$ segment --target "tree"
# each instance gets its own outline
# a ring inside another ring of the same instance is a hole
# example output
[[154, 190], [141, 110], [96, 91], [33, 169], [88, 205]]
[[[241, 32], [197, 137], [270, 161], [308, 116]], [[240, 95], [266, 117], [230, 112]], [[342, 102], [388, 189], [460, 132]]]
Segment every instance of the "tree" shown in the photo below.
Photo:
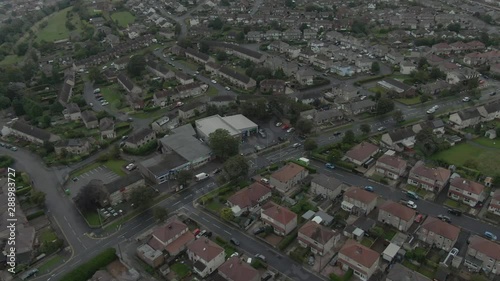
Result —
[[307, 23], [302, 23], [300, 27], [299, 28], [299, 29], [302, 33], [305, 29], [309, 28], [308, 27]]
[[30, 200], [31, 202], [39, 207], [43, 207], [45, 205], [45, 201], [46, 195], [44, 192], [33, 189], [32, 189], [30, 193]]
[[243, 156], [239, 155], [235, 155], [235, 156], [229, 158], [225, 161], [223, 165], [223, 169], [229, 180], [235, 180], [248, 175], [249, 167], [247, 160]]
[[401, 110], [398, 110], [394, 111], [393, 115], [393, 119], [397, 122], [403, 122], [404, 120], [404, 115], [402, 111]]
[[104, 189], [102, 181], [98, 180], [91, 180], [88, 184], [83, 187], [77, 195], [74, 200], [76, 205], [79, 209], [83, 213], [96, 211], [97, 208], [102, 207], [101, 202], [107, 201], [107, 194]]
[[461, 27], [460, 23], [451, 23], [453, 24], [449, 24], [447, 27], [448, 30], [451, 31], [458, 33], [460, 32], [461, 28]]
[[231, 209], [229, 208], [224, 208], [220, 210], [220, 214], [221, 218], [227, 221], [230, 221], [234, 219], [234, 215]]
[[0, 109], [5, 109], [10, 107], [11, 105], [11, 101], [8, 97], [4, 96], [0, 96]]
[[380, 98], [380, 99], [377, 103], [376, 111], [378, 115], [384, 114], [390, 112], [394, 109], [395, 105], [393, 101], [393, 100], [386, 98]]
[[134, 55], [130, 60], [127, 66], [127, 73], [133, 77], [137, 77], [140, 76], [145, 69], [145, 67], [146, 63], [143, 55]]
[[296, 124], [295, 126], [296, 130], [300, 132], [301, 133], [306, 134], [310, 133], [313, 127], [313, 123], [311, 120], [305, 119], [299, 119]]
[[346, 131], [344, 136], [342, 140], [343, 143], [348, 144], [353, 144], [356, 140], [356, 138], [354, 132], [351, 130], [347, 130], [349, 131]]
[[168, 211], [163, 207], [158, 206], [153, 209], [153, 215], [157, 221], [164, 222], [168, 217]]
[[25, 55], [29, 48], [29, 46], [28, 42], [22, 42], [17, 45], [16, 52], [17, 56], [23, 56]]
[[366, 34], [367, 32], [366, 24], [363, 22], [358, 20], [354, 20], [351, 26], [351, 31], [356, 34]]
[[199, 44], [199, 51], [203, 53], [208, 54], [210, 50], [210, 47], [207, 41], [201, 41]]
[[187, 170], [183, 170], [178, 173], [177, 172], [176, 179], [178, 184], [183, 186], [187, 186], [190, 181], [191, 181], [193, 177], [193, 173], [191, 171]]
[[209, 22], [208, 27], [209, 27], [215, 30], [221, 30], [224, 24], [222, 20], [218, 17]]
[[380, 66], [378, 62], [377, 61], [373, 61], [375, 62], [372, 62], [371, 68], [371, 72], [376, 74], [379, 73], [380, 69]]
[[438, 79], [444, 79], [446, 78], [446, 74], [438, 68], [434, 66], [431, 70], [429, 74], [429, 76], [430, 78], [435, 80]]
[[101, 74], [98, 68], [96, 67], [91, 67], [89, 70], [89, 78], [91, 81], [98, 82], [96, 81], [100, 80]]
[[156, 195], [152, 188], [146, 187], [144, 188], [137, 188], [133, 190], [130, 194], [130, 198], [129, 201], [133, 204], [135, 208], [145, 208], [149, 206], [152, 202], [152, 200], [155, 196]]
[[420, 102], [423, 103], [424, 103], [430, 99], [431, 98], [427, 95], [421, 95], [420, 98]]
[[177, 36], [181, 34], [182, 30], [182, 28], [180, 24], [176, 23], [175, 26], [175, 31], [174, 31]]
[[230, 135], [228, 131], [224, 129], [218, 129], [209, 135], [209, 144], [215, 156], [221, 159], [221, 160], [225, 160], [232, 156], [237, 155], [239, 151], [239, 140]]
[[216, 59], [219, 61], [223, 61], [227, 60], [228, 56], [226, 52], [222, 51], [218, 51], [216, 55]]
[[361, 124], [360, 127], [361, 132], [366, 135], [368, 135], [370, 133], [371, 129], [370, 125], [366, 124]]
[[425, 70], [429, 64], [428, 63], [427, 59], [424, 57], [422, 57], [421, 59], [420, 57], [417, 68], [420, 70]]
[[493, 179], [493, 185], [497, 187], [500, 187], [500, 174], [498, 174], [494, 176]]
[[295, 8], [296, 5], [294, 0], [286, 0], [285, 3], [286, 7], [291, 8]]
[[318, 146], [318, 145], [315, 139], [311, 138], [309, 138], [305, 140], [304, 145], [304, 149], [307, 151], [311, 151], [315, 150]]

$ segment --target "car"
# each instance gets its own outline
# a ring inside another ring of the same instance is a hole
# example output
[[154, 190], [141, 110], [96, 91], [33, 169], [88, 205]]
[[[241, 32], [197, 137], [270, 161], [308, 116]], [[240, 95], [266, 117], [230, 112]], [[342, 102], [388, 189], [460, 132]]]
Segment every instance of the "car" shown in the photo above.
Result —
[[109, 102], [105, 101], [103, 101], [101, 105], [104, 106], [110, 105], [109, 104]]
[[196, 237], [201, 231], [200, 229], [195, 229], [193, 232], [193, 233]]
[[196, 236], [196, 239], [198, 239], [202, 237], [207, 231], [205, 230], [200, 231]]
[[307, 135], [303, 134], [302, 134], [298, 136], [300, 138], [298, 139], [305, 140], [307, 139]]
[[204, 233], [203, 236], [210, 238], [213, 234], [211, 231], [208, 231]]
[[262, 275], [261, 280], [262, 281], [267, 281], [274, 277], [274, 273], [270, 272], [272, 271], [268, 271]]
[[230, 257], [238, 257], [239, 255], [239, 253], [238, 252], [234, 252], [233, 255], [232, 253]]
[[225, 90], [230, 91], [231, 90], [229, 86], [228, 88], [226, 85]]
[[283, 125], [282, 122], [278, 122], [274, 125], [277, 127], [279, 127]]
[[422, 214], [418, 214], [415, 218], [415, 222], [418, 223], [420, 223], [422, 221], [423, 217], [423, 215]]
[[333, 135], [333, 136], [338, 137], [342, 135], [342, 132], [335, 132]]
[[221, 168], [216, 168], [213, 172], [212, 170], [212, 174], [215, 174], [213, 175], [220, 173], [222, 171]]
[[126, 166], [126, 170], [131, 171], [135, 169], [136, 167], [137, 166], [133, 163], [131, 163]]
[[496, 92], [492, 92], [491, 94], [490, 92], [490, 96], [492, 96], [496, 95]]
[[18, 148], [14, 146], [10, 148], [12, 151], [17, 151], [18, 149]]
[[233, 237], [233, 238], [230, 239], [230, 242], [236, 246], [239, 246], [240, 244], [239, 240], [237, 240], [237, 239]]
[[426, 114], [427, 112], [427, 114], [431, 114], [435, 113], [435, 109], [430, 108], [432, 109], [427, 110]]
[[461, 100], [464, 102], [469, 102], [471, 100], [470, 97], [465, 97]]
[[256, 253], [255, 258], [265, 262], [266, 260], [265, 256], [261, 254], [257, 254]]
[[282, 142], [287, 140], [285, 139], [287, 138], [282, 137], [278, 137], [278, 141]]
[[291, 127], [287, 124], [284, 124], [281, 128], [284, 130], [286, 130], [290, 128]]
[[267, 226], [263, 226], [261, 227], [260, 227], [254, 230], [254, 235], [257, 235], [261, 233], [264, 233], [268, 228]]
[[266, 138], [267, 137], [266, 133], [264, 129], [259, 129], [258, 134], [259, 132], [259, 134], [262, 138]]
[[407, 201], [406, 205], [408, 205], [406, 206], [412, 209], [417, 209], [417, 206], [413, 201], [409, 200], [411, 201]]
[[217, 84], [217, 81], [216, 80], [212, 80], [210, 81], [214, 84]]
[[295, 128], [292, 127], [288, 129], [287, 132], [287, 133], [291, 133], [295, 131]]
[[308, 257], [308, 265], [313, 266], [315, 262], [315, 260], [314, 255], [313, 257], [312, 255]]
[[448, 211], [447, 209], [448, 213], [456, 216], [461, 216], [462, 214], [463, 213], [459, 210], [455, 209], [448, 209]]
[[79, 178], [75, 177], [71, 180], [74, 182], [78, 181], [78, 179]]
[[90, 106], [93, 107], [93, 103], [89, 103]]
[[451, 223], [451, 218], [450, 218], [447, 216], [441, 214], [440, 213], [437, 217], [443, 221], [450, 223]]
[[364, 190], [371, 192], [374, 192], [374, 188], [371, 186], [366, 186], [365, 185]]
[[260, 180], [261, 182], [265, 184], [269, 184], [270, 180], [269, 182], [269, 179], [262, 177]]
[[327, 163], [326, 162], [325, 167], [329, 169], [333, 169], [336, 167], [331, 163]]
[[127, 118], [127, 122], [133, 122], [134, 119], [132, 117], [128, 117], [130, 118]]
[[379, 131], [384, 131], [386, 128], [383, 126], [380, 127], [376, 130], [378, 131], [381, 132]]
[[368, 97], [366, 95], [362, 95], [361, 97], [360, 95], [360, 100], [362, 101], [366, 99]]
[[295, 148], [297, 148], [301, 146], [301, 144], [299, 143], [294, 143], [292, 147]]
[[489, 239], [493, 241], [496, 241], [497, 240], [497, 236], [491, 232], [487, 231], [485, 231], [484, 236]]
[[408, 197], [414, 199], [414, 200], [418, 200], [419, 198], [419, 197], [415, 192], [409, 191], [408, 190], [407, 195]]

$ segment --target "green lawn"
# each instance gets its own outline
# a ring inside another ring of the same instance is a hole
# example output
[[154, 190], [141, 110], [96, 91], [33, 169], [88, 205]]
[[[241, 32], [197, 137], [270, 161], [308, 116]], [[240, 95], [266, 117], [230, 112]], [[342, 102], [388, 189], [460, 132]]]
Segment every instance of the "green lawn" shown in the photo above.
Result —
[[182, 279], [188, 276], [189, 275], [191, 271], [189, 267], [185, 264], [181, 263], [176, 263], [171, 266], [172, 271], [174, 271], [179, 278]]
[[421, 103], [420, 96], [417, 96], [413, 98], [405, 98], [397, 99], [395, 100], [406, 105], [414, 105], [419, 104]]
[[119, 86], [115, 84], [116, 85], [113, 85], [101, 88], [101, 93], [104, 98], [109, 102], [111, 107], [118, 109], [121, 107], [122, 99], [122, 94], [119, 90]]
[[366, 237], [362, 239], [361, 244], [369, 248], [373, 245], [374, 241], [372, 239], [368, 238], [366, 238]]
[[38, 269], [41, 274], [44, 274], [50, 272], [50, 270], [59, 265], [63, 263], [63, 259], [61, 256], [57, 255], [56, 255], [52, 257], [39, 266]]
[[190, 69], [194, 71], [199, 70], [197, 69], [201, 66], [193, 62], [186, 60], [179, 60], [180, 63], [184, 65]]
[[9, 65], [17, 63], [21, 61], [22, 61], [23, 57], [20, 57], [16, 55], [7, 55], [0, 63], [0, 65]]
[[101, 221], [103, 218], [100, 219], [98, 214], [96, 213], [98, 212], [89, 212], [91, 213], [87, 213], [84, 215], [86, 220], [89, 226], [99, 226], [101, 225]]
[[166, 107], [164, 108], [160, 108], [154, 111], [148, 112], [146, 112], [136, 113], [132, 115], [134, 118], [147, 119], [154, 118], [152, 119], [157, 119], [162, 117], [165, 116], [169, 109], [170, 108]]
[[41, 244], [45, 243], [49, 243], [57, 239], [57, 236], [55, 232], [50, 229], [45, 229], [41, 232], [40, 237], [40, 242]]
[[474, 139], [473, 142], [478, 143], [478, 144], [492, 148], [495, 148], [500, 150], [500, 141], [496, 139], [491, 139], [483, 137], [479, 137], [481, 138]]
[[[37, 41], [46, 40], [44, 41], [51, 42], [68, 38], [70, 33], [68, 29], [65, 24], [66, 22], [68, 12], [73, 8], [69, 7], [59, 11], [49, 16], [49, 18], [43, 21], [47, 21], [47, 26], [35, 32], [37, 35]], [[73, 13], [72, 23], [75, 27], [77, 31], [81, 31], [82, 24], [78, 15]], [[37, 26], [38, 27], [40, 23], [38, 23]]]
[[110, 160], [103, 164], [115, 173], [120, 176], [124, 176], [127, 174], [123, 171], [122, 167], [124, 167], [127, 163], [126, 161], [122, 160]]
[[222, 208], [226, 207], [225, 205], [219, 202], [217, 198], [215, 198], [210, 202], [208, 203], [204, 206], [215, 213], [219, 213]]
[[470, 144], [465, 143], [459, 144], [447, 150], [438, 153], [431, 157], [434, 159], [439, 159], [458, 166], [462, 166], [466, 161], [471, 159], [475, 161], [478, 166], [478, 170], [482, 173], [486, 175], [493, 175], [497, 174], [500, 163], [500, 150], [486, 149], [479, 147], [474, 146]]
[[121, 27], [127, 27], [129, 24], [134, 23], [136, 17], [129, 12], [127, 11], [122, 11], [120, 12], [116, 12], [112, 14], [111, 15], [112, 20], [119, 23], [117, 24]]
[[370, 91], [374, 93], [379, 92], [382, 94], [383, 94], [387, 93], [387, 89], [386, 89], [382, 87], [377, 85], [378, 86], [375, 86], [371, 88], [367, 89]]
[[82, 168], [72, 172], [70, 175], [70, 178], [77, 177], [90, 171], [102, 165], [102, 163], [97, 162], [93, 162], [95, 163], [92, 163], [83, 167]]
[[462, 210], [460, 211], [464, 212], [468, 212], [469, 211], [469, 207], [466, 205], [454, 200], [450, 199], [446, 199], [446, 201], [442, 204], [451, 208]]
[[214, 96], [218, 95], [218, 91], [215, 87], [209, 86], [209, 88], [207, 92], [206, 93], [207, 96]]

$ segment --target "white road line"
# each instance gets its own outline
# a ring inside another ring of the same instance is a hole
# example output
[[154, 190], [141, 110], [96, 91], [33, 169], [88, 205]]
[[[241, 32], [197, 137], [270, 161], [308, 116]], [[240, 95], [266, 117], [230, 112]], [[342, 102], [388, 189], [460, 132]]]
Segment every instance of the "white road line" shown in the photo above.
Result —
[[194, 195], [190, 194], [189, 195], [184, 198], [189, 198], [193, 196]]
[[201, 217], [201, 219], [207, 222], [209, 222], [209, 220], [205, 219], [207, 218]]
[[133, 230], [137, 228], [141, 226], [139, 225], [137, 225], [130, 230]]
[[215, 227], [221, 229], [220, 227], [214, 224], [211, 224]]
[[229, 235], [233, 235], [231, 233], [225, 230], [223, 231]]
[[179, 201], [175, 203], [172, 205], [174, 206], [180, 203], [180, 201]]

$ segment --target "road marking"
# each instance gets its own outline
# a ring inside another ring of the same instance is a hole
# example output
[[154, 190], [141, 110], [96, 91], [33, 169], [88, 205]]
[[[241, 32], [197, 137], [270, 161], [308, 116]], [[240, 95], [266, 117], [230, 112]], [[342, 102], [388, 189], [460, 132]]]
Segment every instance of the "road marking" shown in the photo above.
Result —
[[225, 230], [223, 231], [229, 235], [233, 235], [231, 233]]
[[189, 195], [184, 198], [189, 198], [193, 196], [194, 195], [190, 194]]
[[211, 224], [215, 227], [220, 229], [222, 228], [214, 224]]
[[172, 205], [174, 206], [180, 203], [180, 201], [179, 201], [174, 204]]
[[207, 222], [209, 222], [209, 220], [205, 219], [207, 218], [201, 217], [201, 219]]
[[133, 230], [141, 226], [142, 225], [137, 225], [130, 230]]

